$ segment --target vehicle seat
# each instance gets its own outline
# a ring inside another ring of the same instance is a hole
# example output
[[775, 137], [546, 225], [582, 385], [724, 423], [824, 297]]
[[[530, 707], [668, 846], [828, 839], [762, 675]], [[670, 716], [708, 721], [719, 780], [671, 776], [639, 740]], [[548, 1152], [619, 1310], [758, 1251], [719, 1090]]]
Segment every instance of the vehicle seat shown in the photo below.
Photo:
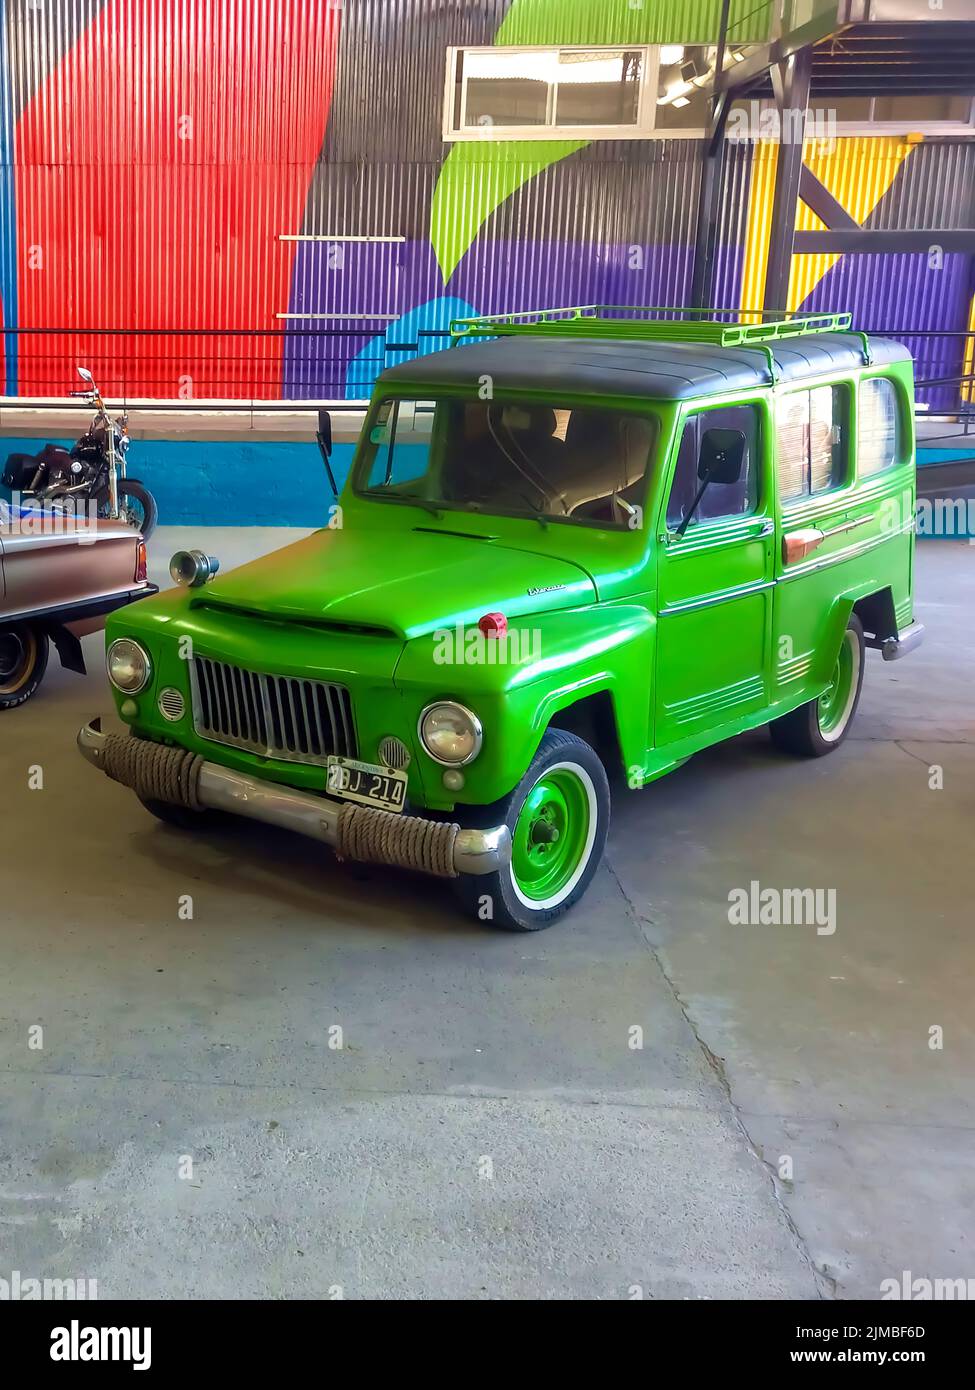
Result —
[[612, 412], [577, 411], [573, 411], [566, 434], [565, 497], [570, 512], [583, 505], [609, 498], [616, 492], [631, 502], [638, 501], [656, 428], [651, 420], [634, 417], [624, 417]]

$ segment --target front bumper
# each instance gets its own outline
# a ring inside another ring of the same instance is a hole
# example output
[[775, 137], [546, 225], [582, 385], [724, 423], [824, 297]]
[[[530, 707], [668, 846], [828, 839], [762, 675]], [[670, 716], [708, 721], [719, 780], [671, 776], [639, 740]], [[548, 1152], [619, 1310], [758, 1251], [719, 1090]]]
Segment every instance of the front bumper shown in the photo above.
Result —
[[504, 868], [511, 860], [511, 835], [506, 824], [486, 829], [463, 829], [459, 825], [331, 801], [308, 792], [272, 783], [206, 760], [183, 749], [103, 732], [97, 719], [80, 728], [77, 740], [80, 753], [94, 766], [147, 799], [158, 799], [197, 810], [210, 809], [239, 815], [300, 833], [332, 847], [341, 858], [350, 858], [425, 872], [441, 877], [488, 874]]

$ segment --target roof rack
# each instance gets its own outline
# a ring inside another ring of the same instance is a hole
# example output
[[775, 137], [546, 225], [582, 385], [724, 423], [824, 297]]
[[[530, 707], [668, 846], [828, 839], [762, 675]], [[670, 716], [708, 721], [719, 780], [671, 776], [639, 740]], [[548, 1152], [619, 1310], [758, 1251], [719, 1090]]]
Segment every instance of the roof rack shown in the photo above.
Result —
[[586, 305], [451, 320], [450, 333], [456, 342], [469, 338], [515, 336], [579, 337], [709, 344], [721, 347], [751, 347], [765, 351], [773, 381], [776, 373], [771, 343], [794, 337], [831, 332], [853, 332], [860, 339], [866, 365], [870, 362], [868, 335], [851, 330], [851, 313], [804, 313], [784, 314], [779, 311], [729, 309], [701, 309], [672, 306], [624, 306]]

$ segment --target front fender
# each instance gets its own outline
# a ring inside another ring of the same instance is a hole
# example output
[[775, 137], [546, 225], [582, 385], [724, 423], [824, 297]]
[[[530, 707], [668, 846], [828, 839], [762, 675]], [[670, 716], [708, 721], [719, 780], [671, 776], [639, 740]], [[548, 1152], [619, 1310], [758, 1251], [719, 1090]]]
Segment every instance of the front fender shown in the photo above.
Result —
[[458, 795], [441, 792], [443, 769], [416, 743], [424, 787], [432, 805], [487, 804], [511, 793], [531, 762], [547, 726], [558, 721], [559, 712], [590, 695], [608, 691], [612, 702], [620, 747], [626, 765], [644, 761], [648, 740], [651, 678], [656, 622], [648, 603], [632, 599], [527, 618], [509, 625], [507, 646], [462, 629], [448, 636], [442, 630], [407, 643], [393, 677], [407, 707], [417, 712], [436, 699], [454, 699], [472, 709], [483, 723], [484, 739], [480, 757], [465, 770], [465, 789]]

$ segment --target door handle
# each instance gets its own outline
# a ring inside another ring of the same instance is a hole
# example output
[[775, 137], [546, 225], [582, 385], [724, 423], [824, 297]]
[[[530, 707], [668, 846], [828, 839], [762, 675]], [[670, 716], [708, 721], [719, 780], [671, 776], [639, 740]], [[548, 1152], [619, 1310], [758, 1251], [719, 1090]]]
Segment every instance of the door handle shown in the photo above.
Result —
[[774, 530], [774, 520], [770, 519], [765, 519], [748, 532], [749, 538], [764, 538], [773, 534]]
[[846, 533], [860, 528], [871, 523], [875, 518], [875, 514], [870, 514], [853, 520], [847, 521], [827, 529], [822, 533], [827, 537]]

